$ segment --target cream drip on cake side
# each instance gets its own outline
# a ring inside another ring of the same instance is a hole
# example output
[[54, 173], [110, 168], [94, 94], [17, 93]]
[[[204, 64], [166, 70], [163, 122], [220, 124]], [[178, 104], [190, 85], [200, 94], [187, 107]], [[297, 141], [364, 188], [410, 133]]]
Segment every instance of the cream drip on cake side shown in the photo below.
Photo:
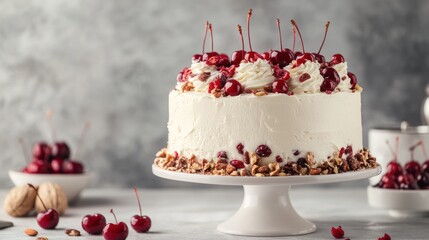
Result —
[[[316, 161], [323, 161], [334, 152], [350, 144], [355, 149], [362, 149], [361, 103], [360, 92], [339, 92], [331, 94], [320, 93], [295, 95], [275, 94], [260, 97], [249, 94], [233, 97], [215, 98], [205, 93], [191, 92], [183, 93], [173, 90], [169, 95], [168, 151], [172, 153], [177, 151], [179, 155], [188, 156], [194, 155], [199, 159], [216, 159], [218, 151], [226, 151], [230, 160], [235, 159], [242, 159], [236, 148], [239, 143], [243, 144], [246, 151], [253, 152], [259, 145], [264, 144], [271, 148], [272, 154], [265, 159], [273, 161], [278, 154], [287, 162], [289, 160], [296, 161], [298, 157], [303, 157], [308, 152], [313, 152]], [[297, 156], [292, 153], [296, 149], [302, 154]]]

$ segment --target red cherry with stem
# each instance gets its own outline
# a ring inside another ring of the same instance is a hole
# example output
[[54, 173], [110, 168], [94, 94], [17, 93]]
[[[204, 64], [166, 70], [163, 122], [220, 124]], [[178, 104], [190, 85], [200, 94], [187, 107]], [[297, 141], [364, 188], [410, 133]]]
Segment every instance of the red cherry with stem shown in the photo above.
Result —
[[350, 72], [348, 72], [347, 75], [350, 79], [350, 83], [351, 85], [350, 89], [352, 90], [355, 89], [355, 88], [357, 84], [357, 78], [354, 73]]
[[48, 162], [37, 159], [35, 159], [30, 163], [28, 164], [26, 168], [26, 172], [32, 174], [46, 174], [50, 172], [50, 165]]
[[223, 53], [222, 52], [219, 56], [219, 58], [218, 62], [216, 66], [219, 67], [229, 67], [231, 65], [228, 55], [227, 55]]
[[343, 238], [344, 236], [344, 231], [341, 226], [336, 227], [338, 228], [332, 227], [331, 229], [331, 233], [333, 236], [334, 237], [337, 239]]
[[52, 151], [51, 147], [46, 143], [44, 142], [38, 142], [40, 143], [36, 143], [33, 147], [33, 157], [44, 161], [49, 161]]
[[325, 79], [329, 79], [335, 82], [335, 83], [337, 86], [340, 82], [340, 77], [338, 73], [334, 68], [328, 67], [322, 70], [321, 74], [324, 78]]
[[399, 163], [394, 160], [390, 162], [389, 162], [387, 166], [387, 173], [394, 176], [397, 176], [403, 173], [403, 171], [402, 167]]
[[244, 39], [243, 37], [241, 25], [237, 25], [237, 27], [241, 40], [242, 46], [242, 50], [238, 50], [234, 52], [233, 53], [231, 57], [231, 63], [234, 65], [238, 66], [244, 58], [245, 53], [246, 53], [244, 49]]
[[283, 66], [283, 67], [289, 65], [295, 58], [294, 52], [291, 50], [287, 48], [283, 49], [282, 51], [284, 59], [284, 66], [282, 65], [281, 67]]
[[205, 29], [204, 34], [202, 48], [202, 53], [200, 54], [195, 54], [192, 59], [192, 61], [194, 61], [199, 62], [203, 60], [203, 56], [205, 51], [204, 52], [206, 40], [207, 35], [208, 27], [209, 22], [207, 20], [205, 24]]
[[298, 33], [298, 35], [299, 35], [302, 47], [302, 52], [305, 53], [306, 53], [305, 51], [303, 39], [297, 24], [295, 20], [292, 19], [291, 22], [294, 27]]
[[421, 168], [420, 164], [416, 161], [414, 159], [414, 154], [415, 148], [422, 144], [420, 140], [418, 143], [410, 147], [409, 149], [411, 157], [411, 159], [410, 161], [406, 163], [404, 167], [406, 172], [412, 175], [413, 175], [416, 179], [419, 173], [420, 175], [421, 169]]
[[52, 146], [52, 150], [51, 157], [54, 158], [68, 159], [70, 156], [70, 149], [66, 142], [55, 142]]
[[420, 164], [417, 161], [413, 160], [412, 160], [407, 163], [406, 163], [404, 167], [406, 172], [409, 174], [413, 175], [416, 179], [421, 170]]
[[218, 53], [213, 51], [214, 45], [213, 36], [212, 25], [210, 22], [208, 25], [208, 30], [210, 31], [211, 41], [211, 52], [207, 52], [203, 54], [203, 56], [202, 60], [207, 62], [206, 63], [209, 65], [218, 65], [219, 58], [219, 54]]
[[334, 65], [345, 62], [345, 61], [344, 57], [340, 54], [334, 54], [331, 59], [330, 64], [330, 65]]
[[299, 65], [303, 64], [308, 61], [313, 62], [315, 61], [315, 58], [313, 54], [311, 53], [305, 53], [303, 54], [302, 54], [298, 56], [297, 55], [296, 62], [296, 66], [301, 66]]
[[277, 80], [272, 83], [273, 94], [274, 93], [280, 93], [287, 94], [288, 90], [288, 85], [286, 81], [282, 80]]
[[63, 172], [66, 174], [81, 174], [85, 171], [84, 170], [83, 164], [77, 161], [73, 160], [66, 160], [68, 161], [64, 161], [63, 166]]
[[131, 222], [130, 223], [132, 227], [136, 232], [141, 233], [146, 232], [150, 229], [151, 225], [151, 220], [148, 216], [144, 215], [142, 215], [142, 212], [140, 200], [138, 195], [137, 188], [134, 187], [134, 191], [136, 195], [139, 207], [140, 215], [135, 215], [131, 218]]
[[113, 214], [116, 224], [114, 223], [110, 223], [106, 225], [103, 229], [103, 237], [107, 240], [124, 240], [127, 238], [128, 234], [128, 227], [124, 222], [120, 222], [118, 223], [116, 216], [113, 211], [113, 209], [112, 209], [109, 211]]
[[253, 51], [251, 43], [250, 32], [250, 22], [252, 14], [252, 9], [249, 9], [247, 17], [247, 21], [248, 39], [249, 47], [250, 51], [245, 53], [244, 58], [246, 61], [250, 62], [254, 62], [258, 59], [263, 59], [263, 56], [258, 53]]
[[280, 25], [280, 21], [277, 17], [276, 22], [277, 26], [279, 35], [280, 46], [280, 50], [271, 50], [270, 52], [270, 56], [269, 58], [272, 64], [275, 65], [277, 64], [282, 68], [287, 65], [286, 61], [288, 60], [287, 52], [282, 50], [283, 49], [282, 42], [282, 35]]
[[104, 216], [101, 214], [97, 213], [95, 214], [89, 215], [85, 215], [82, 220], [81, 224], [83, 229], [89, 234], [94, 235], [98, 235], [102, 233], [103, 229], [106, 225], [106, 220]]
[[242, 91], [242, 88], [241, 83], [234, 79], [231, 79], [227, 81], [224, 87], [224, 90], [227, 96], [235, 96], [239, 95]]
[[325, 61], [325, 57], [321, 54], [320, 53], [325, 42], [326, 38], [330, 23], [330, 21], [327, 21], [325, 25], [325, 30], [323, 40], [317, 53], [314, 53], [315, 59], [320, 63], [324, 63]]
[[58, 158], [56, 158], [51, 161], [50, 165], [52, 172], [52, 173], [57, 174], [63, 173], [63, 167], [64, 159]]
[[38, 213], [36, 218], [37, 222], [41, 228], [48, 229], [54, 229], [57, 225], [59, 221], [59, 216], [58, 212], [54, 209], [50, 208], [51, 209], [47, 209], [43, 201], [37, 192], [37, 188], [35, 188], [32, 184], [28, 184], [29, 187], [33, 188], [36, 192], [37, 197], [38, 197], [42, 204], [46, 212], [42, 212]]

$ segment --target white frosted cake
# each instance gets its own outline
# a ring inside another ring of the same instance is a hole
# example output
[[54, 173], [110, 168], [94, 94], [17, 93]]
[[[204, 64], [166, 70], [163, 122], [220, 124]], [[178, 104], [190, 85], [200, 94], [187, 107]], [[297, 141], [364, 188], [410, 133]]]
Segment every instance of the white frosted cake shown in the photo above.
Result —
[[321, 54], [301, 53], [286, 49], [260, 54], [252, 51], [246, 52], [242, 50], [234, 52], [230, 60], [227, 55], [212, 52], [194, 55], [191, 66], [182, 70], [178, 75], [176, 88], [169, 93], [168, 146], [157, 153], [155, 164], [163, 169], [188, 173], [239, 176], [277, 176], [331, 174], [376, 167], [376, 161], [362, 145], [361, 106], [361, 90], [354, 74], [348, 72], [347, 63], [340, 54], [335, 54], [330, 61], [325, 61]]

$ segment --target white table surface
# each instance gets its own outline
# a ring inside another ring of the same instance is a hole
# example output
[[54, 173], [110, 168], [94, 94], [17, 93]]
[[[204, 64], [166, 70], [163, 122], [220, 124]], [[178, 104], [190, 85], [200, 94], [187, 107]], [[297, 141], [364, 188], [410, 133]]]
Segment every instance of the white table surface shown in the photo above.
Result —
[[[362, 188], [347, 189], [343, 188], [322, 188], [294, 187], [291, 192], [291, 198], [296, 210], [304, 217], [314, 222], [317, 226], [316, 232], [306, 235], [276, 238], [277, 239], [333, 239], [330, 233], [331, 226], [341, 225], [350, 239], [375, 239], [387, 232], [395, 239], [429, 239], [429, 218], [395, 219], [388, 216], [386, 211], [371, 208], [368, 204], [366, 198], [366, 189]], [[191, 189], [187, 188], [169, 189], [141, 189], [140, 194], [142, 201], [144, 214], [149, 215], [152, 219], [152, 227], [149, 234], [137, 234], [130, 227], [130, 233], [128, 239], [217, 239], [248, 239], [249, 237], [226, 235], [216, 231], [216, 225], [231, 216], [240, 206], [243, 194], [242, 189], [238, 187], [227, 187], [229, 188]], [[4, 230], [0, 230], [0, 239], [33, 239], [24, 235], [23, 230], [29, 227], [39, 230], [39, 236], [46, 236], [50, 239], [74, 239], [64, 234], [64, 228], [76, 228], [82, 232], [83, 236], [77, 239], [104, 239], [100, 236], [89, 236], [82, 229], [80, 225], [81, 220], [84, 215], [98, 212], [104, 214], [109, 222], [114, 220], [109, 212], [110, 208], [114, 208], [119, 220], [129, 224], [130, 217], [138, 212], [138, 208], [133, 189], [90, 189], [83, 192], [81, 200], [61, 217], [57, 230], [41, 230], [36, 223], [35, 217], [13, 218], [7, 215], [4, 211], [0, 211], [0, 220], [12, 221], [15, 226]], [[2, 202], [8, 190], [0, 190], [0, 198]], [[265, 238], [250, 238], [256, 240]]]

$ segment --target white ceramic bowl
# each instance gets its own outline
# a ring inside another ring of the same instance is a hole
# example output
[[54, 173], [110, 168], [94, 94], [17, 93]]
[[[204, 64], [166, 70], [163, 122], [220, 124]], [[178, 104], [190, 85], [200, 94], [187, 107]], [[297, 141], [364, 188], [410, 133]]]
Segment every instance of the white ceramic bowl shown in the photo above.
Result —
[[47, 182], [53, 182], [59, 184], [64, 191], [68, 199], [69, 203], [75, 202], [78, 198], [80, 193], [90, 182], [92, 175], [91, 173], [75, 174], [34, 174], [24, 173], [19, 171], [9, 170], [9, 176], [13, 183], [17, 186], [26, 185], [24, 184], [30, 183], [36, 186], [42, 183]]
[[[393, 127], [384, 127], [374, 128], [369, 131], [369, 149], [372, 155], [376, 157], [378, 162], [382, 168], [382, 173], [379, 175], [369, 179], [370, 185], [374, 185], [378, 183], [387, 170], [387, 165], [394, 157], [386, 143], [388, 140], [392, 148], [395, 148], [396, 137], [399, 137], [398, 162], [404, 167], [406, 163], [410, 161], [411, 159], [409, 147], [415, 144], [419, 141], [423, 141], [427, 149], [429, 149], [429, 126], [423, 126], [409, 127], [403, 124], [400, 128], [399, 126]], [[426, 159], [420, 147], [414, 152], [414, 160], [422, 164]]]
[[408, 190], [386, 189], [368, 186], [367, 190], [367, 194], [369, 205], [376, 208], [387, 209], [392, 217], [410, 217], [429, 216], [429, 190]]

